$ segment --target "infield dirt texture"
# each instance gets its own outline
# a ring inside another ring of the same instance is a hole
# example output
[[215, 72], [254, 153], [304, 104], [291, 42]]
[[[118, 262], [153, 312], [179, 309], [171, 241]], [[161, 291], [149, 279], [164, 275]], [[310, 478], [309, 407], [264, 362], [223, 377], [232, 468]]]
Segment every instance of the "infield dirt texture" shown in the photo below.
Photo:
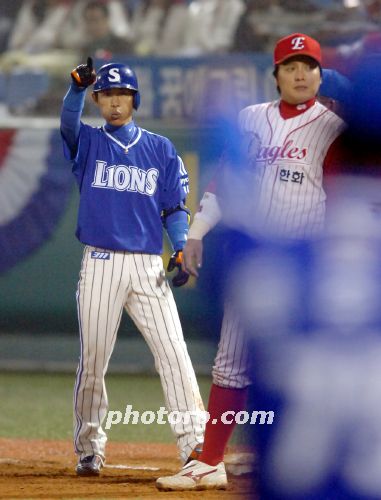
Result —
[[254, 498], [249, 478], [245, 476], [229, 476], [229, 490], [194, 492], [159, 492], [155, 486], [155, 481], [158, 476], [174, 473], [179, 469], [179, 463], [176, 459], [177, 452], [176, 445], [152, 443], [109, 443], [108, 448], [108, 461], [99, 478], [78, 478], [74, 472], [75, 460], [70, 441], [29, 440], [0, 438], [0, 499], [83, 499], [87, 498], [100, 499], [155, 499], [159, 498], [180, 499], [194, 498], [213, 499], [219, 498], [240, 500]]
[[[75, 473], [76, 458], [74, 454], [72, 439], [72, 405], [74, 374], [0, 372], [0, 499], [126, 499], [173, 499], [194, 498], [255, 499], [248, 476], [229, 476], [229, 486], [227, 491], [193, 492], [159, 492], [154, 484], [157, 477], [177, 472], [181, 466], [178, 457], [178, 451], [168, 425], [114, 425], [108, 432], [107, 457], [106, 466], [99, 478], [78, 478]], [[138, 411], [155, 410], [164, 405], [161, 386], [157, 376], [115, 375], [107, 377], [111, 409], [123, 410], [128, 402]], [[210, 378], [199, 377], [200, 388], [205, 402], [210, 388]], [[228, 452], [236, 451], [239, 442], [235, 442]]]

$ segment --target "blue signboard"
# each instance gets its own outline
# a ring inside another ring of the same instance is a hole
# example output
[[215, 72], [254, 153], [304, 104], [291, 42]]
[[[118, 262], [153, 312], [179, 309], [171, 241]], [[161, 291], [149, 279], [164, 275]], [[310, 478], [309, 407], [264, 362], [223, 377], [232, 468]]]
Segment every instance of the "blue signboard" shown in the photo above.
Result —
[[[271, 75], [272, 69], [271, 56], [256, 54], [254, 55], [214, 56], [191, 58], [126, 58], [120, 61], [132, 66], [138, 75], [139, 87], [142, 97], [142, 102], [138, 113], [139, 119], [145, 118], [166, 119], [180, 119], [204, 121], [210, 117], [223, 114], [235, 112], [250, 104], [259, 102], [274, 96], [275, 88]], [[97, 60], [96, 68], [109, 61]]]

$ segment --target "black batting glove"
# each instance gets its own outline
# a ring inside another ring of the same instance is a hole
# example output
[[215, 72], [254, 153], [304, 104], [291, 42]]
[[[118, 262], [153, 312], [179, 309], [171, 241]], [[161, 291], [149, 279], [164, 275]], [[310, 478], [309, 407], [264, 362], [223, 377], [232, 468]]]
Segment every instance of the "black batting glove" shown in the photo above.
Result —
[[93, 62], [91, 57], [88, 57], [87, 64], [82, 64], [78, 66], [71, 72], [71, 76], [73, 83], [77, 86], [82, 88], [86, 88], [94, 83], [96, 79], [96, 73], [93, 67]]
[[172, 278], [172, 283], [174, 287], [179, 287], [187, 283], [189, 278], [189, 274], [182, 270], [183, 254], [182, 250], [177, 250], [179, 251], [174, 252], [171, 257], [168, 263], [167, 270], [168, 272], [172, 272], [176, 267], [178, 271], [176, 275]]

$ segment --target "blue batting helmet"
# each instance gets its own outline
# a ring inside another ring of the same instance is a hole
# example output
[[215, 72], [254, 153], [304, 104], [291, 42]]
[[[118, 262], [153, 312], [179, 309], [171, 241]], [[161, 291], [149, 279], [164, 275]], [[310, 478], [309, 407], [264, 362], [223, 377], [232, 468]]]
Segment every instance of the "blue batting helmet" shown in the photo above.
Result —
[[96, 80], [94, 84], [93, 91], [96, 92], [114, 88], [127, 88], [135, 91], [133, 102], [133, 107], [137, 110], [140, 104], [140, 94], [138, 88], [138, 83], [136, 74], [129, 66], [118, 63], [111, 63], [104, 65], [98, 70]]

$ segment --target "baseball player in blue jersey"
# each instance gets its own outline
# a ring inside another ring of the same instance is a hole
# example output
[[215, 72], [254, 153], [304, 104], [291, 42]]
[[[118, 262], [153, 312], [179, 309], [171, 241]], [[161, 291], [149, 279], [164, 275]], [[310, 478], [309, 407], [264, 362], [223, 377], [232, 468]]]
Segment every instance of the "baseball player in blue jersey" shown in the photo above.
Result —
[[[115, 343], [123, 309], [128, 313], [144, 337], [154, 357], [156, 368], [160, 376], [168, 412], [176, 411], [185, 416], [179, 423], [170, 425], [176, 437], [182, 461], [186, 462], [203, 440], [202, 402], [194, 371], [187, 351], [175, 302], [166, 278], [161, 256], [164, 225], [174, 249], [167, 270], [178, 269], [173, 281], [174, 286], [182, 286], [189, 276], [181, 270], [182, 249], [187, 239], [189, 213], [184, 203], [189, 188], [187, 172], [173, 145], [168, 139], [138, 127], [133, 120], [133, 109], [138, 109], [140, 100], [137, 78], [133, 70], [126, 65], [113, 63], [102, 66], [96, 74], [90, 57], [86, 63], [79, 66], [71, 72], [72, 82], [63, 102], [61, 125], [65, 156], [72, 161], [74, 175], [81, 191], [76, 236], [85, 245], [77, 291], [77, 303], [81, 348], [74, 395], [75, 433], [75, 451], [79, 458], [76, 470], [78, 475], [98, 476], [105, 460], [106, 435], [101, 426], [109, 407], [104, 378]], [[106, 122], [103, 127], [92, 127], [81, 122], [86, 89], [94, 83], [92, 98]]]

